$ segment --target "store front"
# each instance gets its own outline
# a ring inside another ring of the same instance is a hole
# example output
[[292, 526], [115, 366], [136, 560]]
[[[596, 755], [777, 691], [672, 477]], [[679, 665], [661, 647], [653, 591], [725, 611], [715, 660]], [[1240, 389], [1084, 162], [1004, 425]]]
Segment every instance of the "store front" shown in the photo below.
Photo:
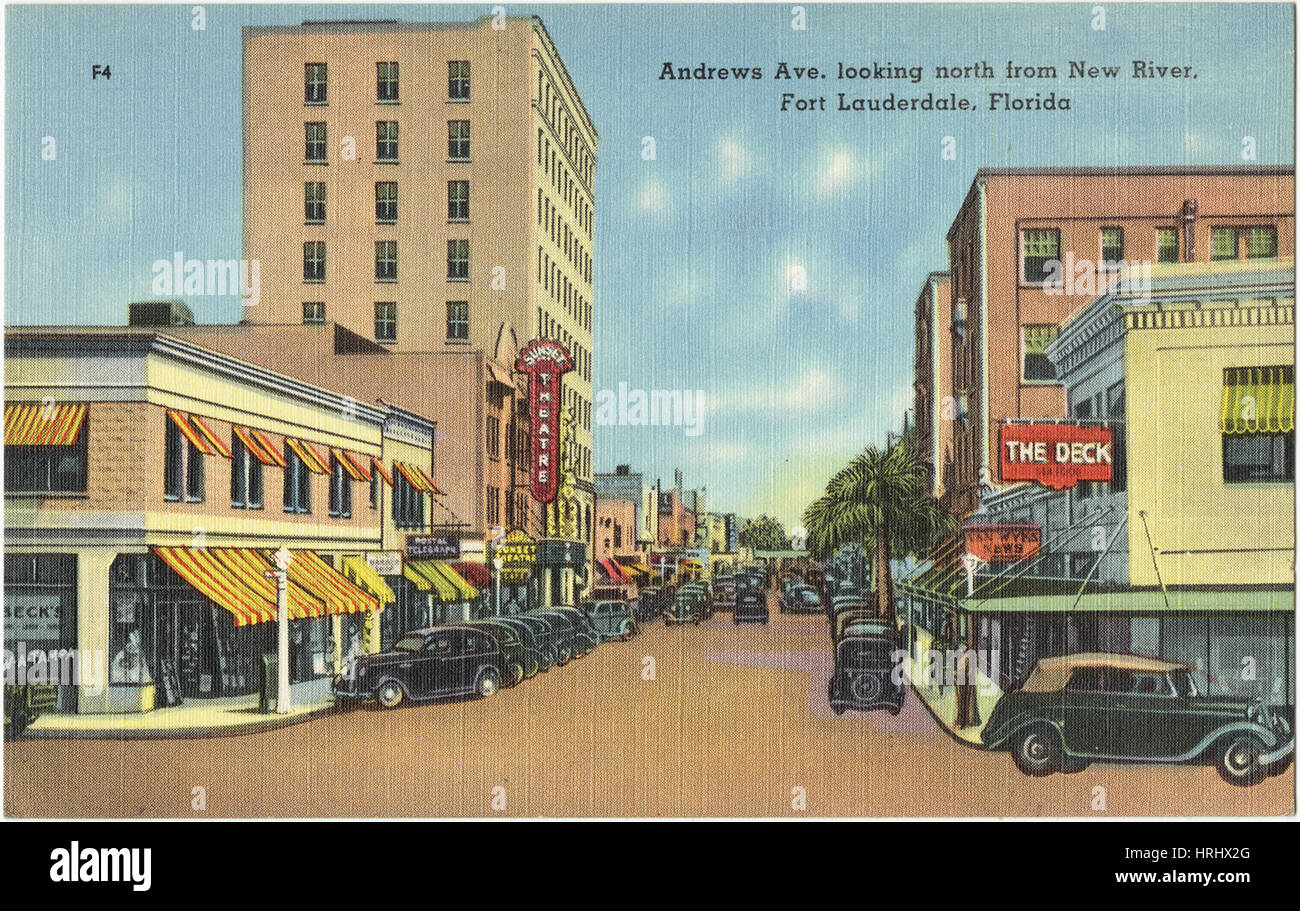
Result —
[[102, 670], [92, 667], [82, 668], [63, 659], [77, 649], [77, 557], [73, 554], [10, 554], [4, 557], [5, 579], [4, 591], [5, 613], [4, 628], [6, 685], [33, 685], [53, 688], [47, 693], [56, 711], [77, 712], [77, 679], [67, 677], [70, 672], [81, 675]]

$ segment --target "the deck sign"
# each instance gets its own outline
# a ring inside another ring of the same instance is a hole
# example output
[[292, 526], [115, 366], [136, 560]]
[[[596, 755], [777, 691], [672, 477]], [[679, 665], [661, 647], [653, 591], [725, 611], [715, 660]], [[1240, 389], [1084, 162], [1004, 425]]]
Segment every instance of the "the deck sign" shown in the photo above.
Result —
[[965, 526], [963, 530], [967, 552], [973, 554], [985, 563], [1001, 563], [1022, 561], [1037, 555], [1041, 547], [1041, 526], [1034, 524], [1002, 523]]
[[533, 499], [542, 503], [553, 502], [557, 493], [559, 474], [559, 437], [562, 376], [574, 367], [570, 353], [561, 343], [548, 339], [535, 339], [522, 349], [517, 358], [516, 369], [529, 377], [529, 411], [531, 426], [530, 472], [530, 488]]
[[1000, 476], [1003, 481], [1030, 481], [1054, 489], [1070, 488], [1080, 481], [1108, 482], [1112, 480], [1114, 452], [1113, 435], [1109, 426], [1043, 422], [1039, 423], [1002, 423], [999, 428]]

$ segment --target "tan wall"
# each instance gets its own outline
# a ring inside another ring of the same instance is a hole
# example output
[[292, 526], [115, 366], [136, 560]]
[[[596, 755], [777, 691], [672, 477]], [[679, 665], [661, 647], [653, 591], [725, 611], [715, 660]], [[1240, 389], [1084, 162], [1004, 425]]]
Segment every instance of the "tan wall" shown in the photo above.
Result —
[[[595, 515], [595, 554], [597, 559], [609, 559], [616, 555], [631, 555], [637, 552], [635, 515], [637, 506], [633, 501], [619, 500], [598, 500]], [[615, 529], [619, 530], [617, 539]]]

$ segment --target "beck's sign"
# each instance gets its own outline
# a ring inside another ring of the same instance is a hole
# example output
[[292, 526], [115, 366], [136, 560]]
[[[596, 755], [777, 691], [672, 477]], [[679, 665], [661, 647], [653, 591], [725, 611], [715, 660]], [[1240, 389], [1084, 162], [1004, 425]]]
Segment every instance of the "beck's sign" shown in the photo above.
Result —
[[529, 408], [531, 427], [530, 488], [533, 499], [542, 503], [553, 502], [557, 493], [560, 465], [560, 435], [561, 383], [563, 375], [574, 368], [571, 355], [561, 343], [548, 339], [535, 339], [527, 344], [518, 355], [515, 369], [529, 377]]
[[1054, 489], [1072, 488], [1079, 481], [1109, 482], [1112, 478], [1114, 450], [1112, 430], [1107, 426], [1066, 423], [1003, 423], [999, 429], [1000, 473], [1002, 481], [1032, 481]]
[[1017, 562], [1037, 555], [1041, 547], [1041, 527], [1034, 524], [1024, 524], [1002, 523], [1003, 524], [970, 525], [963, 528], [967, 552], [974, 555], [985, 563]]

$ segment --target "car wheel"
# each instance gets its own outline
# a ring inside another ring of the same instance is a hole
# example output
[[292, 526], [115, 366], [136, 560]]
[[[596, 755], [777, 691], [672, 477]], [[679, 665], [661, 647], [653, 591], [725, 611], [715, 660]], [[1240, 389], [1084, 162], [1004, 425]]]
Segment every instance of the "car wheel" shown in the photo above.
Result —
[[1217, 757], [1217, 766], [1220, 776], [1230, 784], [1238, 786], [1248, 786], [1256, 784], [1265, 777], [1265, 769], [1259, 764], [1259, 757], [1262, 751], [1262, 744], [1256, 737], [1244, 734], [1237, 734], [1225, 738], [1220, 745]]
[[395, 708], [403, 702], [405, 695], [400, 682], [389, 680], [380, 685], [375, 694], [379, 705], [387, 709]]
[[526, 672], [523, 664], [516, 663], [511, 665], [511, 671], [513, 683], [515, 686], [524, 680]]
[[475, 690], [478, 695], [484, 697], [489, 697], [496, 693], [500, 684], [499, 678], [495, 670], [489, 668], [480, 672], [478, 679], [475, 685]]
[[1016, 737], [1012, 745], [1013, 758], [1016, 765], [1024, 774], [1035, 777], [1042, 777], [1061, 770], [1063, 759], [1063, 751], [1059, 735], [1049, 726], [1037, 726], [1030, 728]]

